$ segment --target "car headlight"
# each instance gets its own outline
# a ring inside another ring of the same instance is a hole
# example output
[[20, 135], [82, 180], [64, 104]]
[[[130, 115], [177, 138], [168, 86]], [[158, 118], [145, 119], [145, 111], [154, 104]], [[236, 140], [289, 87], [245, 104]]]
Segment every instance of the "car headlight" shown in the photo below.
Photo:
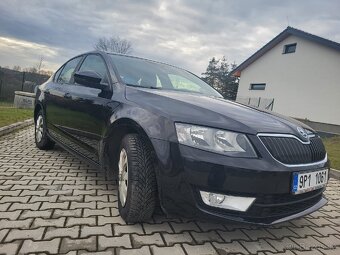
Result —
[[191, 124], [175, 123], [177, 135], [179, 143], [185, 145], [201, 149], [219, 153], [224, 154], [228, 156], [241, 157], [257, 157], [256, 153], [253, 147], [248, 139], [246, 135], [239, 133], [222, 130], [200, 126], [192, 125]]

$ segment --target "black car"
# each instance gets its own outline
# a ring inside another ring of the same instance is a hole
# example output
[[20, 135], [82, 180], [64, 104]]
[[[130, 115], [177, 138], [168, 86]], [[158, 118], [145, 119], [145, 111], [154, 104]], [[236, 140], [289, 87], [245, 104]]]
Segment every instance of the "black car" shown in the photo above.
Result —
[[197, 218], [211, 218], [261, 224], [273, 224], [303, 216], [320, 208], [328, 202], [323, 195], [328, 178], [329, 165], [325, 149], [319, 135], [307, 126], [293, 119], [245, 106], [225, 99], [216, 91], [198, 77], [187, 71], [170, 65], [135, 57], [94, 51], [77, 56], [67, 62], [45, 83], [39, 86], [36, 93], [35, 120], [35, 142], [39, 149], [51, 149], [56, 143], [105, 171], [113, 173], [118, 181], [118, 201], [120, 214], [126, 222], [138, 222], [146, 220], [152, 216], [158, 204], [165, 213]]

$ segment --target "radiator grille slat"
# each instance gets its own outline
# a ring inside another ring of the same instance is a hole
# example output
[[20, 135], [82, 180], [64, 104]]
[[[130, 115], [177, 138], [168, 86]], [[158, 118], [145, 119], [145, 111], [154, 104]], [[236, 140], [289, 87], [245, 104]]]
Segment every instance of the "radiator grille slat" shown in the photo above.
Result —
[[324, 159], [326, 155], [325, 148], [320, 137], [312, 137], [309, 144], [304, 144], [300, 141], [292, 137], [265, 136], [260, 136], [261, 140], [265, 146], [275, 159], [285, 164], [301, 164], [312, 163], [320, 161]]

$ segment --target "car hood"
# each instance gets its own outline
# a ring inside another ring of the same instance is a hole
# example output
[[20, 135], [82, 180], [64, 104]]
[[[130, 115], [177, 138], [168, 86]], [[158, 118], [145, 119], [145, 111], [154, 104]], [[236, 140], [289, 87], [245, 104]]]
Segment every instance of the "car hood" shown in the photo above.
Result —
[[274, 113], [260, 110], [227, 100], [222, 98], [210, 97], [199, 94], [193, 93], [152, 89], [148, 89], [132, 87], [126, 87], [126, 99], [137, 104], [141, 107], [166, 117], [170, 118], [176, 122], [182, 122], [219, 128], [234, 131], [252, 134], [263, 133], [275, 133], [294, 134], [303, 139], [303, 138], [296, 128], [300, 126], [312, 130], [311, 128], [296, 120]]

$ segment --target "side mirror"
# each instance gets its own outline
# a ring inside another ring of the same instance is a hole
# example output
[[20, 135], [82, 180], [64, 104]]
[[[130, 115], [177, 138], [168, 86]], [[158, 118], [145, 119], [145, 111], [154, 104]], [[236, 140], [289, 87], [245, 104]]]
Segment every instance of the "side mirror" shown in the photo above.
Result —
[[91, 71], [79, 71], [74, 74], [74, 79], [76, 83], [83, 85], [87, 87], [95, 88], [104, 90], [107, 86], [108, 85], [101, 84], [101, 81], [102, 79], [98, 73]]

